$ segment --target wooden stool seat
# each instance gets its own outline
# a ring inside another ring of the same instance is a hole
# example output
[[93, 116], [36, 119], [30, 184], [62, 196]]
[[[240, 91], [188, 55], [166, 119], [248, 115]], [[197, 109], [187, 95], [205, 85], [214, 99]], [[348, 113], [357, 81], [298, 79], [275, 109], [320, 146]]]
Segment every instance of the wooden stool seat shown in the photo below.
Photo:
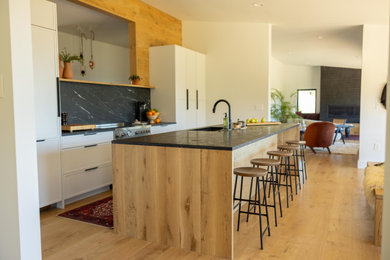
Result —
[[285, 157], [289, 157], [293, 155], [292, 152], [288, 151], [268, 151], [267, 154], [272, 156]]
[[280, 165], [280, 161], [276, 159], [260, 158], [257, 158], [253, 159], [249, 162], [252, 164], [260, 166], [276, 166]]
[[306, 141], [296, 140], [290, 140], [285, 143], [289, 144], [304, 145], [306, 145]]
[[234, 174], [239, 175], [237, 176], [252, 177], [263, 177], [267, 175], [267, 170], [261, 168], [245, 167], [239, 167], [234, 169]]
[[278, 145], [277, 148], [281, 150], [294, 151], [299, 150], [300, 148], [300, 146], [298, 145]]

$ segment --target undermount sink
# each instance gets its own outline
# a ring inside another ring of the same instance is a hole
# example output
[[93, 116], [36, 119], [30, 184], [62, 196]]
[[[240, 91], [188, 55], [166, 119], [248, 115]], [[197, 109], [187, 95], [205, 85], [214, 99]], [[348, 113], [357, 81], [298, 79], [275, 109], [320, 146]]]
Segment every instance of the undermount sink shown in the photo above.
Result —
[[190, 131], [220, 131], [224, 129], [223, 127], [206, 127], [204, 128], [196, 129]]

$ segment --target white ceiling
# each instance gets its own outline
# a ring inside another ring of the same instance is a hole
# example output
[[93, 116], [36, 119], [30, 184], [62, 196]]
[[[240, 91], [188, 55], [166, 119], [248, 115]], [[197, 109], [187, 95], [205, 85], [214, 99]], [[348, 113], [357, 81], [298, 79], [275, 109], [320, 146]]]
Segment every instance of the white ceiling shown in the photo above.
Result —
[[80, 35], [77, 28], [79, 24], [89, 39], [90, 35], [89, 32], [91, 28], [95, 34], [95, 40], [104, 42], [124, 47], [129, 48], [129, 40], [128, 23], [122, 20], [115, 18], [85, 7], [63, 0], [51, 0], [57, 4], [58, 27], [59, 31], [76, 35]]
[[[361, 67], [362, 24], [388, 24], [389, 0], [383, 0], [287, 0], [189, 0], [142, 0], [145, 2], [182, 20], [229, 22], [256, 22], [273, 24], [273, 30], [272, 53], [274, 57], [286, 63], [305, 65], [320, 65], [357, 68]], [[261, 7], [254, 7], [252, 3], [260, 3]]]
[[348, 68], [361, 68], [362, 58], [362, 46], [363, 26], [351, 26], [320, 28], [310, 28], [281, 26], [273, 26], [272, 35], [272, 53], [273, 57], [285, 63], [291, 64], [317, 66], [345, 67]]

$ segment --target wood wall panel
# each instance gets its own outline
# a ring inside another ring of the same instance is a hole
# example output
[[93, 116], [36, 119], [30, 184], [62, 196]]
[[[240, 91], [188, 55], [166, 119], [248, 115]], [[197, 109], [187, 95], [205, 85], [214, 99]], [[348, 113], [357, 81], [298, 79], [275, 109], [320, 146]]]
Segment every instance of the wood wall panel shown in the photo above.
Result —
[[174, 44], [178, 45], [182, 45], [182, 25], [181, 21], [143, 2], [139, 0], [69, 0], [73, 2], [122, 19], [129, 22], [129, 34], [135, 33], [135, 41], [130, 34], [130, 53], [131, 57], [130, 61], [132, 74], [138, 74], [141, 78], [142, 85], [149, 85], [149, 47], [153, 46], [168, 45]]

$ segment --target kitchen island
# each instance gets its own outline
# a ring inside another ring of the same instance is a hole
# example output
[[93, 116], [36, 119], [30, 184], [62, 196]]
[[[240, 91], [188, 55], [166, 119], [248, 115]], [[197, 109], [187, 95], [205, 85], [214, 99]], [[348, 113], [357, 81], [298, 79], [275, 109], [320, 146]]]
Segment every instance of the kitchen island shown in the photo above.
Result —
[[[281, 144], [288, 140], [299, 139], [299, 126], [295, 124], [282, 124], [270, 126], [253, 126], [244, 130], [222, 131], [187, 130], [113, 141], [113, 189], [114, 211], [114, 228], [116, 232], [127, 236], [194, 251], [200, 254], [233, 259], [233, 213], [233, 168], [243, 166], [249, 166], [250, 159], [257, 157], [265, 157], [267, 151], [276, 149], [277, 144]], [[249, 187], [245, 187], [244, 195], [248, 193]], [[215, 130], [211, 128], [206, 130]]]

